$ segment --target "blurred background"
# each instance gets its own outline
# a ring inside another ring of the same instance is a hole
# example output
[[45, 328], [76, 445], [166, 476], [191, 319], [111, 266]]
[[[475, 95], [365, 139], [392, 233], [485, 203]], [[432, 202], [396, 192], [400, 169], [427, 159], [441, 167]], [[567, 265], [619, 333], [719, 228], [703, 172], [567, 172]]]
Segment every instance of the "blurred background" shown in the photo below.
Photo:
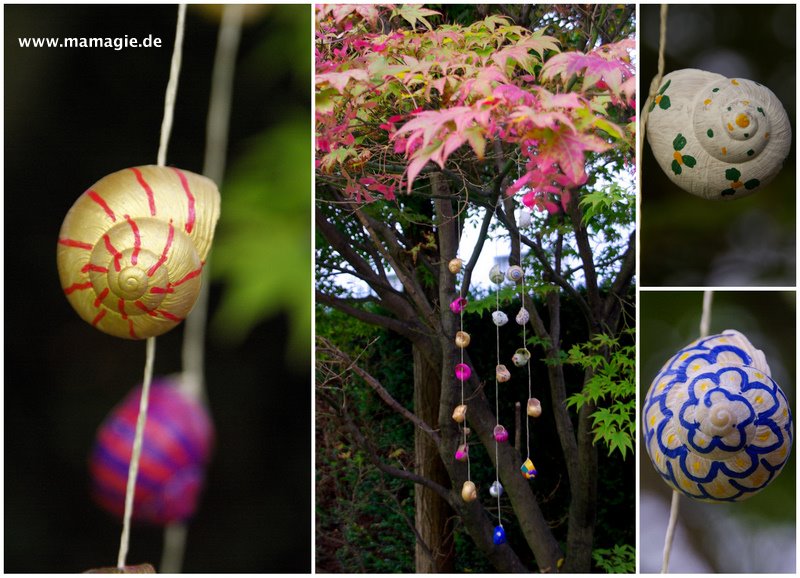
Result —
[[[772, 183], [747, 198], [729, 202], [713, 202], [691, 195], [674, 185], [655, 162], [649, 145], [645, 143], [642, 163], [641, 246], [641, 286], [795, 286], [796, 247], [796, 147], [794, 142], [783, 169]], [[681, 4], [669, 6], [665, 74], [679, 69], [695, 68], [733, 77], [747, 78], [765, 85], [777, 95], [789, 115], [792, 130], [796, 135], [796, 5], [743, 5]], [[659, 36], [659, 4], [643, 5], [640, 10], [641, 56], [641, 88], [645, 93], [656, 73]], [[641, 94], [639, 105], [644, 106], [647, 95]]]
[[[795, 448], [780, 475], [764, 490], [743, 502], [728, 504], [702, 503], [681, 496], [677, 530], [670, 562], [670, 573], [738, 572], [749, 573], [794, 573], [796, 556], [796, 461]], [[774, 380], [787, 395], [793, 415], [796, 420], [796, 297], [794, 291], [716, 291], [713, 296], [710, 335], [734, 328], [743, 333], [756, 348], [764, 352]], [[702, 291], [640, 291], [640, 407], [652, 381], [665, 362], [681, 348], [698, 338], [703, 296]], [[657, 473], [651, 464], [640, 433], [640, 570], [644, 573], [659, 572], [671, 498], [671, 490]]]
[[[4, 5], [5, 41], [5, 334], [5, 496], [4, 569], [8, 572], [74, 572], [115, 564], [121, 525], [90, 502], [87, 460], [96, 429], [106, 415], [142, 378], [145, 343], [121, 340], [100, 333], [81, 320], [66, 301], [59, 283], [54, 255], [61, 220], [77, 197], [105, 174], [130, 166], [155, 163], [177, 16], [177, 6]], [[311, 312], [310, 171], [310, 6], [249, 6], [236, 68], [227, 176], [221, 184], [222, 212], [211, 257], [211, 305], [206, 366], [210, 410], [217, 428], [216, 447], [197, 514], [189, 528], [185, 572], [310, 572], [311, 453], [310, 318]], [[175, 119], [167, 164], [202, 172], [210, 81], [221, 8], [210, 6], [189, 7]], [[161, 37], [162, 48], [88, 49], [19, 48], [19, 37], [147, 37]], [[134, 526], [128, 563], [160, 562], [162, 530]], [[180, 372], [181, 326], [157, 340], [156, 374]]]

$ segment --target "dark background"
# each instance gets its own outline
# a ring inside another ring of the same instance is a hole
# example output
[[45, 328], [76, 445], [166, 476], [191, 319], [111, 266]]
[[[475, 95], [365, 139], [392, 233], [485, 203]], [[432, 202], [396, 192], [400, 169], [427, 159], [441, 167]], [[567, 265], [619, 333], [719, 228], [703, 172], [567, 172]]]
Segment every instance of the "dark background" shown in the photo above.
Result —
[[[59, 284], [54, 257], [60, 222], [75, 199], [99, 178], [120, 168], [155, 163], [177, 13], [176, 6], [5, 5], [5, 236], [5, 572], [74, 572], [115, 564], [121, 525], [89, 501], [87, 459], [96, 429], [106, 414], [142, 377], [145, 343], [113, 338], [92, 329], [69, 307]], [[190, 525], [184, 570], [190, 572], [310, 572], [311, 443], [310, 438], [310, 350], [290, 367], [287, 349], [288, 315], [279, 312], [260, 321], [244, 340], [228, 341], [210, 332], [206, 359], [208, 395], [217, 430], [216, 449], [197, 516]], [[270, 7], [245, 28], [239, 55], [232, 116], [229, 161], [234, 162], [251, 137], [279, 122], [292, 105], [310, 110], [308, 80], [291, 82], [291, 73], [258, 59], [270, 37], [295, 22], [310, 35], [309, 6]], [[189, 7], [181, 77], [167, 164], [202, 172], [205, 120], [218, 21], [210, 8]], [[141, 37], [151, 34], [162, 38], [161, 49], [19, 49], [18, 36]], [[134, 527], [128, 562], [158, 564], [161, 553], [161, 529]], [[156, 374], [180, 371], [181, 327], [158, 339]], [[307, 69], [308, 52], [293, 56], [286, 42], [277, 53], [287, 69], [296, 56]], [[224, 280], [212, 284], [211, 317], [228, 288]], [[225, 189], [222, 185], [222, 223], [225, 218]], [[308, 228], [297, 237], [308, 243]], [[311, 196], [308, 189], [293, 192]]]
[[[671, 182], [656, 163], [649, 146], [645, 141], [642, 161], [641, 243], [640, 273], [642, 286], [795, 286], [796, 246], [796, 148], [794, 141], [782, 170], [773, 182], [749, 197], [728, 202], [706, 200], [683, 191]], [[680, 69], [695, 68], [733, 77], [747, 78], [765, 85], [776, 94], [787, 111], [796, 141], [796, 5], [735, 5], [683, 4], [670, 5], [667, 30], [665, 74]], [[640, 14], [641, 50], [641, 91], [639, 106], [644, 106], [651, 81], [656, 74], [659, 36], [659, 5], [641, 5]]]

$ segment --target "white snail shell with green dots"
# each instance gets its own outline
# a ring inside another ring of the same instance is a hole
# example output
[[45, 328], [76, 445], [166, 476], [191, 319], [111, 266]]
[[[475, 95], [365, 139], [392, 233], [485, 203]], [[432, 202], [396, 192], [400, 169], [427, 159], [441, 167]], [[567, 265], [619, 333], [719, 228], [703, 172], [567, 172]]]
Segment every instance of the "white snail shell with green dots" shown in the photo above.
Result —
[[793, 439], [793, 421], [786, 395], [770, 376], [770, 370], [763, 353], [752, 346], [745, 336], [735, 330], [727, 330], [720, 334], [698, 339], [680, 350], [665, 364], [655, 378], [644, 401], [643, 418], [645, 446], [655, 468], [669, 486], [691, 498], [710, 502], [741, 501], [762, 490], [778, 476], [790, 455]]
[[657, 94], [648, 103], [647, 138], [658, 164], [675, 184], [694, 195], [709, 199], [728, 200], [742, 198], [755, 192], [774, 179], [782, 167], [791, 147], [792, 132], [788, 116], [775, 94], [762, 84], [745, 79], [733, 78], [695, 69], [683, 69], [664, 76]]
[[123, 338], [142, 339], [161, 335], [179, 324], [191, 311], [199, 292], [203, 267], [210, 248], [220, 211], [220, 196], [215, 184], [208, 178], [178, 168], [155, 166], [141, 166], [122, 170], [103, 177], [78, 198], [65, 217], [58, 239], [57, 260], [61, 284], [69, 301], [82, 318], [101, 331]]

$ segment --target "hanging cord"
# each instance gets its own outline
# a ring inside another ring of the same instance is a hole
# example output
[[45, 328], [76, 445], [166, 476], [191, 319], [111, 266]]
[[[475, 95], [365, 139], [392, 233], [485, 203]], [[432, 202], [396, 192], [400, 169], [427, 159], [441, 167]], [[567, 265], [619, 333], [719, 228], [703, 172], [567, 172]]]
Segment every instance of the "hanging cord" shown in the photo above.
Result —
[[[219, 185], [224, 177], [235, 66], [240, 41], [244, 10], [244, 5], [230, 4], [225, 6], [222, 14], [212, 75], [211, 90], [206, 128], [206, 144], [203, 174]], [[204, 370], [205, 340], [208, 305], [209, 283], [203, 281], [195, 304], [184, 324], [182, 359], [183, 370], [179, 384], [180, 390], [200, 403], [206, 403]], [[159, 573], [181, 573], [188, 530], [186, 522], [177, 522], [165, 526], [162, 556]], [[209, 265], [208, 258], [203, 265], [204, 271]]]
[[[527, 453], [526, 458], [530, 460], [530, 416], [526, 413], [526, 447]], [[532, 383], [530, 358], [529, 357], [526, 364], [527, 368], [528, 390], [528, 399], [532, 398]], [[525, 308], [525, 295], [526, 291], [525, 286], [525, 279], [524, 268], [523, 270], [521, 285], [521, 306], [523, 311]], [[527, 322], [522, 325], [523, 333], [523, 348], [527, 348], [527, 341], [526, 330]]]
[[[664, 574], [668, 573], [669, 562], [675, 531], [676, 530], [680, 495], [677, 490], [673, 490], [671, 500], [669, 520], [665, 540], [661, 573]], [[713, 291], [705, 290], [703, 296], [703, 301], [701, 319], [699, 329], [700, 337], [704, 338], [708, 336], [710, 328], [711, 314], [711, 310], [713, 298]]]
[[642, 173], [641, 168], [641, 164], [643, 157], [644, 142], [646, 134], [646, 125], [649, 115], [649, 109], [650, 103], [657, 93], [663, 78], [665, 65], [665, 52], [667, 28], [668, 5], [663, 3], [660, 7], [660, 18], [659, 45], [657, 71], [656, 76], [652, 79], [648, 95], [641, 109], [638, 138], [638, 157], [640, 165], [637, 171], [637, 188], [639, 192], [637, 196], [637, 222], [641, 222]]
[[[495, 489], [497, 505], [497, 514], [498, 526], [502, 527], [501, 510], [500, 498], [502, 493], [499, 490], [500, 485], [499, 474], [499, 443], [495, 437], [495, 472], [496, 476], [495, 483]], [[495, 413], [496, 419], [496, 425], [499, 425], [499, 388], [497, 370], [495, 373], [495, 401], [496, 409]], [[496, 365], [500, 366], [500, 326], [495, 323], [496, 331]], [[495, 290], [496, 302], [495, 312], [500, 310], [499, 300], [500, 292], [500, 286], [498, 283]], [[497, 243], [494, 243], [495, 255], [495, 263], [497, 263], [497, 254], [498, 250]]]
[[[471, 464], [467, 442], [467, 433], [466, 420], [462, 426], [463, 438], [463, 442], [466, 453], [467, 473], [467, 481], [471, 481]], [[465, 307], [461, 307], [459, 315], [460, 331], [463, 332], [464, 328], [464, 322], [463, 320]], [[461, 404], [464, 405], [465, 401], [465, 390], [464, 381], [462, 378], [461, 383]], [[461, 230], [461, 221], [460, 223], [461, 210], [459, 209], [457, 213], [457, 229], [460, 238]], [[460, 363], [464, 365], [464, 346], [460, 348]], [[465, 297], [462, 293], [462, 288], [459, 291], [459, 297]]]
[[[152, 379], [156, 345], [155, 336], [147, 339], [144, 375], [134, 440], [127, 482], [123, 523], [117, 563], [117, 568], [124, 569], [130, 540], [130, 525], [134, 502], [135, 489], [146, 421], [150, 387]], [[174, 107], [180, 70], [183, 35], [185, 20], [186, 4], [179, 5], [175, 44], [172, 59], [170, 74], [165, 97], [165, 108], [162, 122], [160, 143], [157, 157], [159, 166], [165, 166], [168, 144], [174, 112]]]

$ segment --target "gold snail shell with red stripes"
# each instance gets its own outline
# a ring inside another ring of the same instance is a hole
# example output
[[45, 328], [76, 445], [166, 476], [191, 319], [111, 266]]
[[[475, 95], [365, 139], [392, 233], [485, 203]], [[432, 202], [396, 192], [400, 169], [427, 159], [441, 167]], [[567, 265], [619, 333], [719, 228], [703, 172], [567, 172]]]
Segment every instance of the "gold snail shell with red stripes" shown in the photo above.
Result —
[[57, 257], [60, 280], [67, 298], [82, 318], [102, 331], [121, 338], [142, 339], [163, 334], [182, 321], [192, 309], [200, 289], [202, 269], [209, 251], [220, 210], [220, 197], [216, 185], [208, 178], [172, 167], [141, 166], [125, 169], [105, 176], [80, 196], [66, 215], [59, 235]]

